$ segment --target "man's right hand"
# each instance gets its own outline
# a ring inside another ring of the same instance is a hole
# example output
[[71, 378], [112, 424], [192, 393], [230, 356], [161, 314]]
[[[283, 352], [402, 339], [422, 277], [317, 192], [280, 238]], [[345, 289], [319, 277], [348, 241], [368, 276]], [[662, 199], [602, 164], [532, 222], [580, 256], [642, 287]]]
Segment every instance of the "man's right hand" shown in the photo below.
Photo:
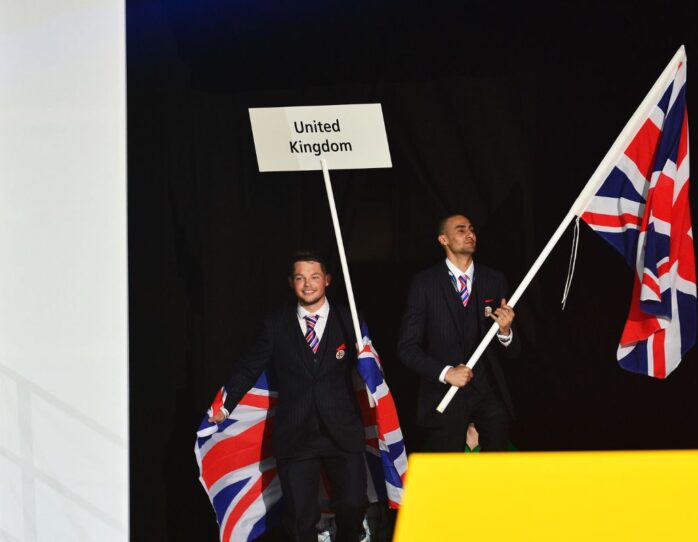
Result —
[[216, 423], [217, 424], [223, 422], [226, 418], [226, 416], [224, 412], [220, 410], [218, 410], [218, 411], [213, 417], [209, 417], [208, 421], [212, 423]]
[[445, 373], [444, 380], [449, 384], [461, 388], [467, 385], [472, 379], [474, 375], [471, 369], [462, 364], [451, 368]]

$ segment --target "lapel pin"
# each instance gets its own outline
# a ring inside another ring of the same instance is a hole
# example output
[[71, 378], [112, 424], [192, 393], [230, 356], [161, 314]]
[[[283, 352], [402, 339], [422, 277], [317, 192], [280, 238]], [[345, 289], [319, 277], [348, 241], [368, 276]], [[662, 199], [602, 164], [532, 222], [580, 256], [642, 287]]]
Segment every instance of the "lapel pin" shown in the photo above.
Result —
[[336, 359], [340, 360], [344, 358], [345, 354], [345, 350], [346, 346], [343, 342], [337, 349], [336, 354]]
[[491, 317], [493, 310], [492, 312], [492, 307], [488, 306], [485, 306], [484, 313], [486, 318], [487, 318]]

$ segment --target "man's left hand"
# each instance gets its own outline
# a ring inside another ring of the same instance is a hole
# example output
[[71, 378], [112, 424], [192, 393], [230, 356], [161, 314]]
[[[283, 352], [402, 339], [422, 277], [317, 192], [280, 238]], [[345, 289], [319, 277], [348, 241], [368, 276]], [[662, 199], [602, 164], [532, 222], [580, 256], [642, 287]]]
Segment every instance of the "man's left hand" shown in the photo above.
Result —
[[506, 299], [502, 299], [500, 303], [500, 307], [495, 310], [491, 315], [491, 317], [499, 326], [499, 334], [508, 336], [511, 332], [511, 325], [515, 316], [513, 308], [507, 304]]

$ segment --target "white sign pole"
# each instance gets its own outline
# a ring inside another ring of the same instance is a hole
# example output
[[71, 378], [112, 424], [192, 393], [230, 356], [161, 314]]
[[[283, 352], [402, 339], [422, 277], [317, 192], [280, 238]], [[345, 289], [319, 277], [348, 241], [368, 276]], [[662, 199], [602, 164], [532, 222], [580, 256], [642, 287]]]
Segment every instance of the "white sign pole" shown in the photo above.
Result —
[[[592, 199], [598, 188], [610, 173], [619, 157], [625, 150], [635, 135], [658, 102], [669, 83], [673, 78], [679, 63], [685, 60], [685, 48], [681, 46], [660, 76], [617, 138], [591, 177], [565, 217], [508, 302], [513, 307], [526, 289], [574, 217], [582, 214]], [[499, 324], [494, 323], [466, 364], [472, 370], [496, 333]], [[437, 407], [437, 411], [442, 414], [459, 388], [455, 386], [451, 387]]]
[[327, 162], [324, 158], [320, 160], [323, 173], [325, 186], [327, 193], [335, 235], [343, 273], [345, 280], [346, 289], [353, 325], [360, 351], [363, 346], [363, 340], [359, 322], [357, 310], [347, 262], [343, 240], [339, 224], [335, 201], [332, 188]]

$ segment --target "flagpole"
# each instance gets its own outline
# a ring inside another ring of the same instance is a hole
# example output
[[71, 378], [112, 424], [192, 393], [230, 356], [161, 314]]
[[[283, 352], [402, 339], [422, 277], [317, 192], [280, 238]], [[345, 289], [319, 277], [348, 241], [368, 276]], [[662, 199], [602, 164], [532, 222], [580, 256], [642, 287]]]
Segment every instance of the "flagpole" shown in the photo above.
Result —
[[354, 329], [359, 349], [363, 347], [363, 341], [350, 277], [348, 267], [343, 240], [339, 224], [337, 212], [327, 163], [325, 159], [320, 160], [332, 218], [335, 235], [343, 273], [345, 280], [346, 291], [348, 299]]
[[[517, 302], [555, 246], [574, 217], [582, 214], [589, 204], [599, 187], [610, 173], [619, 157], [625, 150], [660, 99], [663, 93], [673, 78], [679, 62], [685, 61], [685, 49], [683, 44], [673, 57], [615, 141], [599, 165], [594, 172], [567, 214], [516, 290], [508, 301], [508, 305], [514, 306]], [[472, 370], [497, 331], [498, 324], [494, 323], [468, 361], [465, 365]], [[437, 411], [443, 413], [459, 388], [452, 385], [437, 407]]]

